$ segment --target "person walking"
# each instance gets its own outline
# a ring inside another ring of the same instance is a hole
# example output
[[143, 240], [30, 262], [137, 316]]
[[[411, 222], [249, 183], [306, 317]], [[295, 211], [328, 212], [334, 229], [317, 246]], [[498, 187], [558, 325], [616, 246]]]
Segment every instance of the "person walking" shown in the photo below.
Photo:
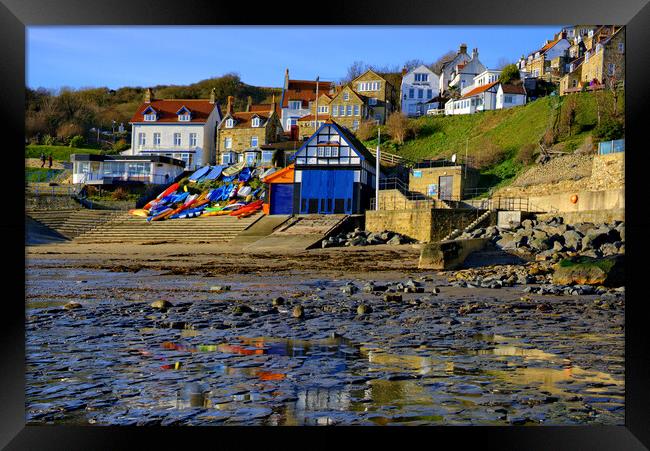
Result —
[[52, 168], [53, 160], [51, 153], [49, 156], [49, 166], [50, 170]]
[[42, 151], [41, 156], [40, 158], [42, 163], [41, 165], [41, 167], [42, 169], [45, 165], [46, 158], [44, 153]]

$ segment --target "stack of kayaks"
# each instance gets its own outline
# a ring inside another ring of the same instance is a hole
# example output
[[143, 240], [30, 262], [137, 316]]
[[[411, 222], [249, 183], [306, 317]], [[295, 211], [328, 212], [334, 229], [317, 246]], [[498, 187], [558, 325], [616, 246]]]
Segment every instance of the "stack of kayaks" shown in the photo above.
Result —
[[[264, 189], [256, 187], [262, 175], [267, 175], [274, 171], [261, 168], [247, 168], [244, 162], [229, 166], [205, 166], [192, 173], [188, 178], [189, 183], [185, 184], [173, 183], [155, 197], [142, 208], [129, 210], [130, 215], [145, 218], [150, 222], [166, 220], [185, 219], [207, 216], [229, 215], [240, 217], [247, 217], [261, 210], [265, 193]], [[215, 184], [221, 184], [217, 187], [209, 188]]]

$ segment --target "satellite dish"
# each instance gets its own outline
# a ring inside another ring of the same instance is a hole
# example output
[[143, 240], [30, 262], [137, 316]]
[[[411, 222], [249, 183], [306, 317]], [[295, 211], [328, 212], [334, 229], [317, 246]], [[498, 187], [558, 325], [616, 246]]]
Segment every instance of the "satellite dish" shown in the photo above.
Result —
[[453, 154], [451, 157], [451, 160], [454, 164], [456, 161], [456, 154]]

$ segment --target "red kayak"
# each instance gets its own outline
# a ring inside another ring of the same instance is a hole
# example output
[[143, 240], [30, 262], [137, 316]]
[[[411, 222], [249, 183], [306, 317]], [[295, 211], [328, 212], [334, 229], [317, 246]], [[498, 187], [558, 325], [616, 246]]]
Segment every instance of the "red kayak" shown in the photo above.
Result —
[[154, 199], [146, 204], [143, 208], [144, 209], [149, 209], [152, 204], [166, 196], [174, 192], [179, 188], [179, 184], [178, 183], [174, 183], [171, 185], [161, 193]]
[[237, 216], [244, 213], [248, 212], [249, 210], [253, 210], [259, 208], [261, 208], [263, 201], [262, 200], [258, 200], [258, 201], [253, 202], [242, 207], [230, 213], [231, 216]]

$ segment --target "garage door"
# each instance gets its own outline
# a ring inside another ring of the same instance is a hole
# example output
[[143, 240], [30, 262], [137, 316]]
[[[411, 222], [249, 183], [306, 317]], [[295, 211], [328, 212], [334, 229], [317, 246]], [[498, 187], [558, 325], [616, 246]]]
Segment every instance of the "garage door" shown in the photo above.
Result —
[[354, 171], [350, 170], [306, 170], [302, 172], [300, 214], [317, 213], [343, 213], [352, 214], [352, 202], [354, 183]]
[[270, 195], [271, 193], [270, 206], [270, 215], [292, 214], [293, 194], [293, 183], [271, 184]]

